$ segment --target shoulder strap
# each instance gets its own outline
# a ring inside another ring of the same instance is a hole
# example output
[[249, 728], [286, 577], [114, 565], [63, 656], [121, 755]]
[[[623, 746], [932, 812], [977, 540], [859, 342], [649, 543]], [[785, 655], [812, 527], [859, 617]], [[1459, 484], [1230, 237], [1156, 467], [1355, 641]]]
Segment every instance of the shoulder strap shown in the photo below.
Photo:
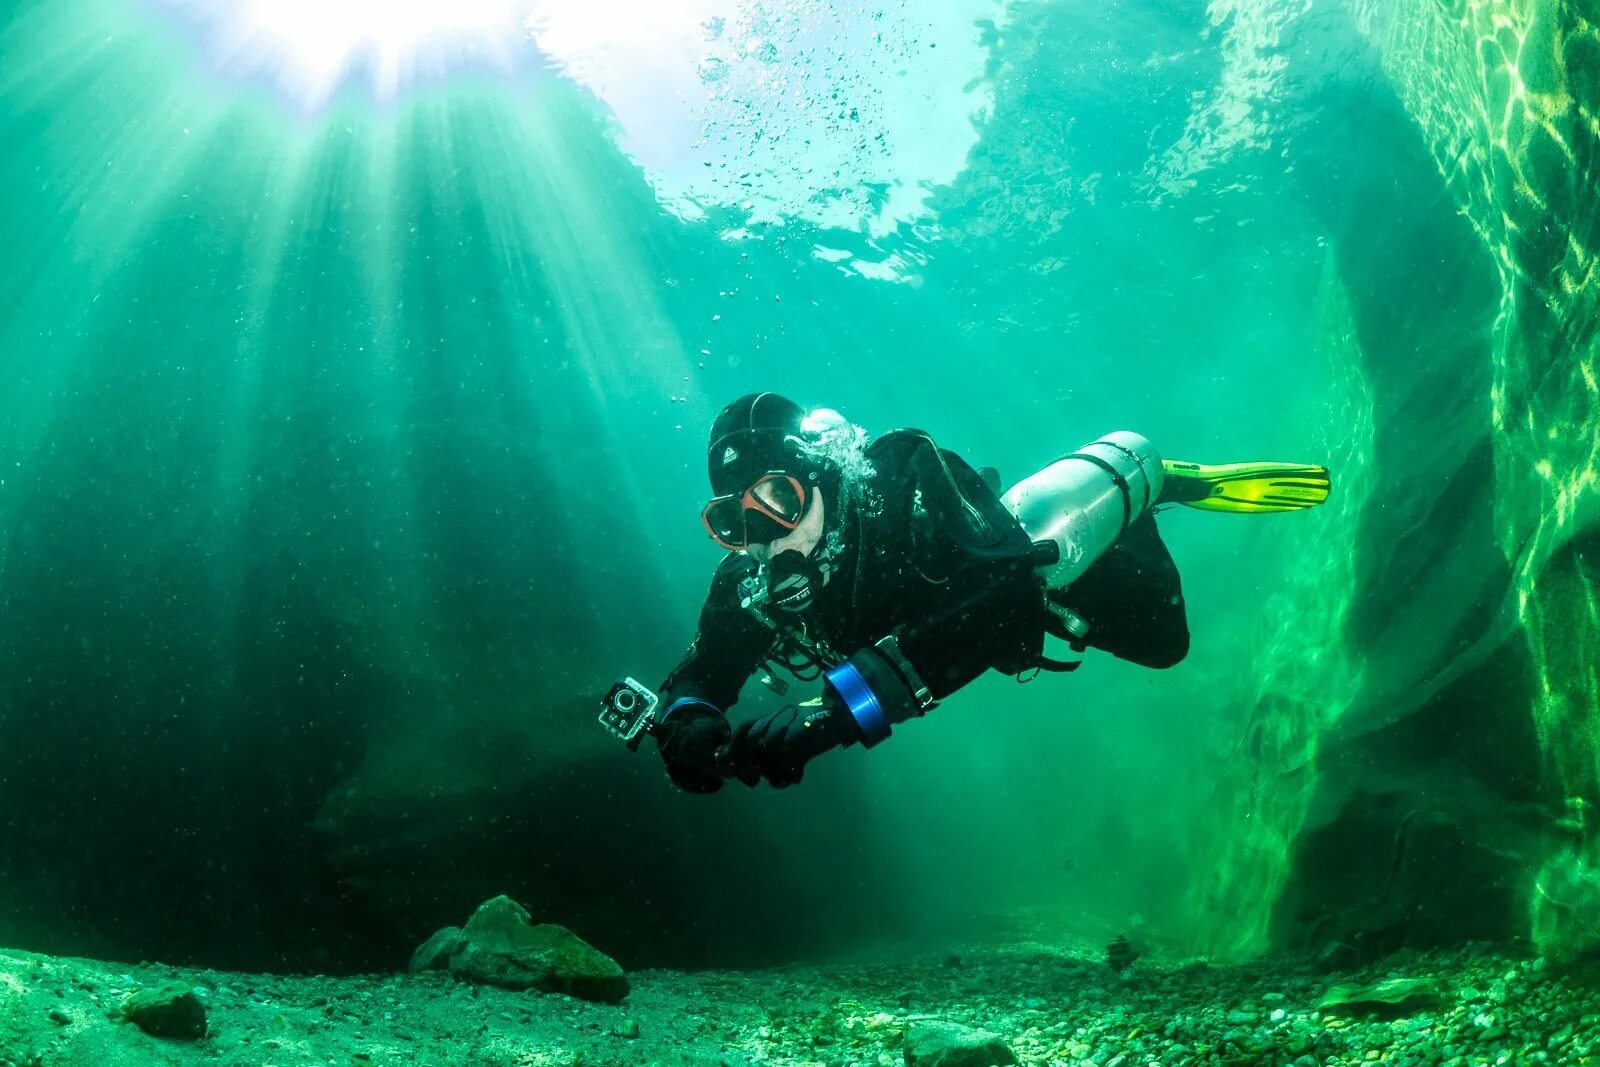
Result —
[[974, 531], [985, 544], [992, 545], [1001, 540], [1002, 535], [984, 514], [981, 508], [971, 500], [963, 490], [950, 468], [943, 451], [926, 431], [912, 428], [905, 428], [892, 431], [884, 436], [898, 435], [915, 438], [930, 448], [942, 474], [956, 498]]

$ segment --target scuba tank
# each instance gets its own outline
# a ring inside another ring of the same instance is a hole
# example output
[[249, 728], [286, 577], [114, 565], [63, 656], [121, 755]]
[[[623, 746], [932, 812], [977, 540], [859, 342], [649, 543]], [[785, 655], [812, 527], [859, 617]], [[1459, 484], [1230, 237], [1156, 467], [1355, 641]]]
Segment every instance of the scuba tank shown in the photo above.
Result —
[[1147, 512], [1160, 496], [1164, 482], [1162, 459], [1148, 440], [1141, 435], [1120, 430], [1100, 438], [1017, 483], [1002, 496], [1002, 501], [1034, 542], [1054, 546], [1056, 551], [1042, 553], [1039, 569], [1048, 589], [1062, 589], [1080, 576], [1115, 543], [1125, 529]]

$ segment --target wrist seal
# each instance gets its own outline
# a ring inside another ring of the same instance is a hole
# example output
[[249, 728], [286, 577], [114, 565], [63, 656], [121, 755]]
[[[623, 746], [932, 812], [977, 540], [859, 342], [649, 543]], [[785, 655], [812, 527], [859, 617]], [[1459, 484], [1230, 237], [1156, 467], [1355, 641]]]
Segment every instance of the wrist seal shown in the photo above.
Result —
[[667, 706], [656, 721], [656, 727], [663, 726], [674, 713], [694, 714], [696, 709], [704, 713], [709, 713], [726, 724], [726, 716], [720, 708], [706, 700], [696, 697], [680, 697]]

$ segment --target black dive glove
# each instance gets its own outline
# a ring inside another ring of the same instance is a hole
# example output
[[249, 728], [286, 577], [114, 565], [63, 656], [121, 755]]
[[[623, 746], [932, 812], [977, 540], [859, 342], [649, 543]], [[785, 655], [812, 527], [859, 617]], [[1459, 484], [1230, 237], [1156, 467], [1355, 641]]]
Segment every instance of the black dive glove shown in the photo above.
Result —
[[731, 740], [731, 731], [726, 719], [709, 705], [700, 703], [687, 703], [672, 708], [657, 734], [658, 747], [671, 781], [685, 791], [704, 794], [715, 792], [723, 787], [724, 777], [719, 771], [718, 754]]
[[859, 731], [849, 713], [830, 699], [821, 705], [802, 708], [789, 706], [767, 717], [743, 722], [734, 728], [728, 759], [739, 779], [753, 788], [764, 778], [774, 787], [780, 788], [801, 782], [805, 763], [824, 752], [860, 740]]

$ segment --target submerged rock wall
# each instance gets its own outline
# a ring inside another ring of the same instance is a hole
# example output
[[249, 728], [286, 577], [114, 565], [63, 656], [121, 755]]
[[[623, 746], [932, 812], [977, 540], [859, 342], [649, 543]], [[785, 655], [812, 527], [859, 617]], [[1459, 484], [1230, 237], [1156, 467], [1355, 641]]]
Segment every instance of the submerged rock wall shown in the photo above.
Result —
[[1594, 5], [1557, 0], [1508, 3], [1418, 0], [1302, 12], [1283, 55], [1304, 86], [1293, 110], [1308, 127], [1281, 131], [1308, 206], [1330, 234], [1330, 271], [1321, 296], [1325, 357], [1345, 369], [1352, 438], [1329, 453], [1339, 470], [1337, 507], [1322, 517], [1322, 537], [1350, 547], [1344, 556], [1319, 543], [1293, 602], [1276, 614], [1281, 632], [1252, 655], [1240, 753], [1218, 781], [1214, 860], [1193, 904], [1208, 920], [1198, 940], [1213, 953], [1348, 943], [1370, 952], [1477, 937], [1531, 936], [1557, 957], [1600, 941], [1600, 888], [1591, 831], [1600, 757], [1600, 539], [1597, 249], [1600, 245], [1600, 39]]
[[1195, 909], [1211, 921], [1197, 930], [1196, 948], [1221, 956], [1246, 954], [1263, 949], [1272, 912], [1293, 872], [1287, 856], [1305, 823], [1320, 782], [1318, 759], [1325, 731], [1355, 701], [1364, 668], [1354, 645], [1345, 639], [1350, 589], [1356, 582], [1356, 561], [1346, 544], [1365, 509], [1373, 485], [1371, 386], [1361, 371], [1348, 297], [1330, 256], [1319, 303], [1324, 361], [1346, 369], [1344, 396], [1335, 401], [1347, 434], [1327, 443], [1326, 462], [1337, 474], [1337, 493], [1308, 519], [1317, 528], [1307, 541], [1305, 564], [1270, 601], [1265, 616], [1275, 621], [1247, 671], [1244, 696], [1250, 710], [1238, 748], [1220, 776], [1212, 798], [1221, 816], [1214, 830], [1214, 858], [1193, 896]]
[[[1576, 0], [1418, 2], [1403, 4], [1378, 31], [1386, 71], [1418, 126], [1443, 179], [1496, 269], [1499, 286], [1491, 349], [1494, 379], [1490, 394], [1497, 539], [1509, 569], [1516, 616], [1527, 651], [1529, 709], [1511, 697], [1485, 731], [1515, 735], [1530, 710], [1546, 790], [1559, 792], [1579, 815], [1594, 803], [1600, 782], [1600, 343], [1600, 89], [1600, 10]], [[1546, 951], [1559, 955], [1593, 945], [1596, 849], [1581, 818], [1558, 820], [1530, 889], [1532, 931]]]
[[[1352, 222], [1340, 254], [1340, 274], [1354, 313], [1353, 346], [1361, 363], [1403, 389], [1374, 388], [1373, 500], [1354, 530], [1365, 578], [1352, 586], [1349, 621], [1332, 647], [1358, 649], [1365, 679], [1349, 701], [1334, 691], [1302, 723], [1310, 737], [1289, 750], [1316, 754], [1310, 787], [1278, 779], [1267, 792], [1306, 800], [1278, 829], [1288, 843], [1282, 890], [1273, 903], [1272, 940], [1293, 946], [1351, 942], [1379, 952], [1400, 944], [1532, 935], [1547, 954], [1565, 956], [1600, 943], [1600, 893], [1590, 815], [1600, 777], [1600, 609], [1600, 526], [1597, 251], [1600, 247], [1600, 37], [1592, 5], [1567, 2], [1475, 3], [1420, 1], [1353, 11], [1406, 121], [1386, 124], [1369, 100], [1360, 132], [1392, 146], [1411, 138], [1427, 158], [1415, 181], [1396, 173], [1367, 192], [1343, 188]], [[1429, 283], [1397, 280], [1388, 293], [1372, 288], [1373, 272], [1396, 260], [1449, 279], [1454, 295], [1418, 302]], [[1361, 233], [1382, 230], [1383, 245], [1360, 249]], [[1403, 299], [1409, 305], [1385, 322], [1381, 306]], [[1265, 703], [1257, 719], [1284, 721]]]

